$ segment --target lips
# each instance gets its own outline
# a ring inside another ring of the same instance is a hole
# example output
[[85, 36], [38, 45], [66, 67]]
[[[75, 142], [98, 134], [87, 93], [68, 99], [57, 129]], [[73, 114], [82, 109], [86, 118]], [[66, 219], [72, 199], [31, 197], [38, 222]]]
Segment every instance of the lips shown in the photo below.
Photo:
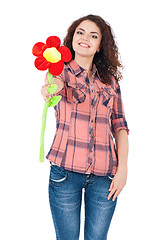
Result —
[[80, 45], [80, 46], [85, 48], [89, 48], [91, 47], [87, 44], [82, 42], [78, 44]]

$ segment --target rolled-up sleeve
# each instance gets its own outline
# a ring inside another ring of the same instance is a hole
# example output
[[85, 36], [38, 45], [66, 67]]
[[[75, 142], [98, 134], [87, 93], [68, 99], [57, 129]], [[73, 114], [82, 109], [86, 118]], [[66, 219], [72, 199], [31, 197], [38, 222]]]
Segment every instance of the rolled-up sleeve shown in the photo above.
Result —
[[113, 136], [114, 136], [115, 133], [120, 130], [125, 129], [129, 135], [129, 131], [127, 121], [126, 121], [124, 109], [122, 100], [120, 86], [118, 82], [116, 82], [116, 94], [114, 95], [113, 104], [112, 112], [111, 117], [111, 124]]

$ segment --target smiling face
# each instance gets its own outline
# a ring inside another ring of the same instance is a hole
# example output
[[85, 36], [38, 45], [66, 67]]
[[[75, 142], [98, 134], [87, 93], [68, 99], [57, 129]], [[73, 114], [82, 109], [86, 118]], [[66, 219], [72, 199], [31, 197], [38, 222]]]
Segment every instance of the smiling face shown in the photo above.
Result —
[[84, 20], [86, 21], [81, 22], [77, 28], [76, 29], [73, 38], [72, 45], [73, 49], [75, 52], [75, 60], [77, 56], [78, 57], [90, 57], [92, 60], [96, 52], [98, 52], [100, 49], [100, 45], [102, 37], [101, 32], [97, 25], [93, 22], [89, 20]]

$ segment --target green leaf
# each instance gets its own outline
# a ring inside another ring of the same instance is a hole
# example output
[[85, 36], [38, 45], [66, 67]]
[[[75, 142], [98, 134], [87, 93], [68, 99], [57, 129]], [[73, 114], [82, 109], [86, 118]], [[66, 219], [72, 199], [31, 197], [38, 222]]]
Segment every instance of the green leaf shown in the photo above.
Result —
[[61, 100], [62, 96], [60, 95], [56, 95], [58, 96], [54, 96], [54, 97], [50, 99], [49, 104], [50, 102], [49, 107], [55, 107], [53, 106], [57, 105], [57, 103]]
[[50, 95], [54, 93], [57, 89], [57, 85], [56, 84], [52, 84], [54, 85], [51, 85], [51, 87], [46, 87]]

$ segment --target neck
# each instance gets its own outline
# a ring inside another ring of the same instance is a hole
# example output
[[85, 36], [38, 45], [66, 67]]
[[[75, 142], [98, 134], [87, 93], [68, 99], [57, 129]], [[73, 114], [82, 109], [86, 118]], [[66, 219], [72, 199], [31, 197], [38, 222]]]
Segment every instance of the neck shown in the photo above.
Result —
[[74, 59], [78, 65], [82, 67], [83, 68], [88, 71], [88, 75], [90, 76], [91, 75], [92, 65], [93, 59], [91, 58], [92, 59], [84, 57], [79, 56], [81, 57], [75, 56], [75, 59]]

